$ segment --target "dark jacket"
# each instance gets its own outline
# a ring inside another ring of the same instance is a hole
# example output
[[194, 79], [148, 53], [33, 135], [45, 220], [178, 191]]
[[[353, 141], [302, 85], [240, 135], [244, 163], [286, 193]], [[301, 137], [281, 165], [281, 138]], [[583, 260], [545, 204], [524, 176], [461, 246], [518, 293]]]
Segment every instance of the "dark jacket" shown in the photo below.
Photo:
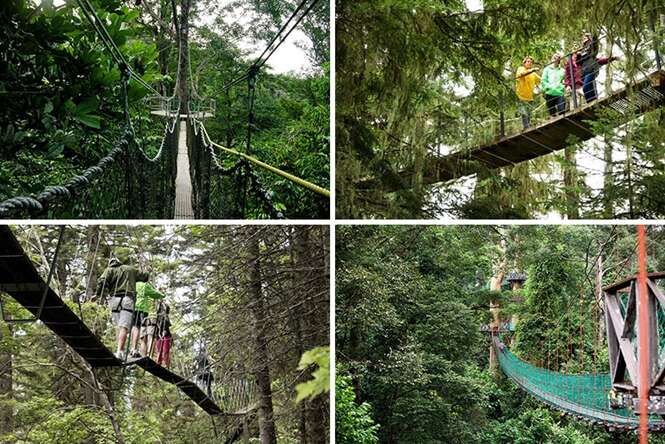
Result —
[[210, 366], [210, 362], [206, 353], [202, 352], [195, 357], [196, 372], [199, 379], [205, 379], [211, 381], [214, 379], [211, 370]]
[[158, 337], [164, 338], [165, 337], [172, 337], [170, 329], [171, 323], [170, 324], [169, 314], [167, 310], [168, 305], [160, 300], [157, 310], [157, 319]]
[[116, 259], [112, 259], [108, 268], [103, 273], [99, 279], [97, 287], [97, 294], [100, 295], [104, 290], [112, 296], [124, 294], [135, 294], [136, 282], [147, 282], [149, 278], [149, 273], [141, 271], [130, 265], [123, 265]]
[[[573, 74], [575, 81], [576, 88], [579, 88], [583, 86], [583, 75], [584, 69], [578, 61], [577, 54], [573, 54], [572, 58], [573, 64]], [[566, 87], [571, 87], [569, 60], [567, 60], [564, 66], [565, 72], [565, 76], [564, 83]], [[594, 59], [598, 67], [604, 65], [608, 64], [614, 58], [602, 57], [597, 57]]]

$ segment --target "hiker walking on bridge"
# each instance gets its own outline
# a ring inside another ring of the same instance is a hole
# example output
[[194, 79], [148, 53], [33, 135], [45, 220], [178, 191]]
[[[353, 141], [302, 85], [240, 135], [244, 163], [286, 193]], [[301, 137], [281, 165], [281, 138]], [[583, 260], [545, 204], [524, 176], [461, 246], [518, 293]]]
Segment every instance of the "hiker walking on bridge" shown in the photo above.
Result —
[[157, 338], [156, 347], [157, 353], [156, 360], [157, 364], [162, 365], [166, 368], [170, 368], [170, 352], [173, 340], [170, 328], [171, 326], [169, 315], [170, 307], [162, 301], [159, 301], [157, 311]]
[[115, 356], [121, 360], [126, 360], [125, 348], [127, 337], [133, 321], [136, 296], [136, 282], [146, 282], [149, 277], [148, 273], [141, 271], [132, 265], [128, 265], [129, 259], [129, 250], [125, 248], [118, 248], [115, 252], [109, 263], [108, 267], [100, 277], [97, 288], [97, 293], [101, 298], [106, 290], [110, 294], [109, 307], [113, 324], [117, 326], [117, 349]]
[[[152, 323], [149, 316], [154, 313], [154, 301], [163, 299], [164, 295], [155, 289], [150, 283], [144, 282], [136, 282], [136, 300], [134, 317], [132, 327], [131, 348], [130, 357], [136, 357], [147, 356], [148, 352], [148, 339], [150, 339], [150, 349], [152, 349], [152, 343], [156, 322], [153, 316]], [[140, 346], [140, 354], [137, 345], [139, 334], [141, 339]]]
[[520, 101], [519, 112], [521, 116], [524, 130], [530, 127], [531, 112], [534, 95], [534, 88], [540, 83], [541, 77], [537, 74], [538, 68], [533, 68], [533, 58], [530, 56], [526, 56], [523, 61], [522, 65], [517, 69], [516, 78], [516, 92]]
[[214, 380], [214, 377], [211, 370], [211, 366], [206, 349], [204, 347], [199, 353], [195, 359], [196, 377], [196, 383], [207, 395], [212, 400], [212, 394], [211, 387]]

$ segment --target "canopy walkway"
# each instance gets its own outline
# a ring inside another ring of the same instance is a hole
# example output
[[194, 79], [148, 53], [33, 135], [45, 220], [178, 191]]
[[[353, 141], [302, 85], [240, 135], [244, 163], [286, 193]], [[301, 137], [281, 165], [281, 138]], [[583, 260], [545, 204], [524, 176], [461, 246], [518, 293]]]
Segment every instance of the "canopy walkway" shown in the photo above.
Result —
[[[583, 374], [569, 374], [538, 367], [522, 360], [510, 352], [502, 340], [498, 329], [490, 329], [492, 336], [492, 345], [504, 374], [530, 395], [552, 407], [583, 420], [610, 428], [631, 430], [640, 427], [640, 408], [648, 418], [648, 430], [665, 432], [665, 332], [665, 296], [656, 282], [665, 278], [665, 272], [646, 273], [646, 264], [643, 270], [645, 295], [640, 295], [639, 274], [603, 288], [605, 330], [607, 337], [609, 371]], [[641, 310], [639, 322], [637, 318], [639, 304], [643, 304]], [[645, 336], [648, 345], [642, 348]], [[645, 406], [640, 402], [642, 398], [646, 398]]]
[[[561, 150], [570, 145], [572, 136], [579, 142], [595, 137], [591, 124], [609, 110], [621, 117], [615, 123], [620, 124], [665, 104], [665, 71], [659, 69], [641, 79], [618, 90], [614, 91], [611, 95], [577, 107], [536, 126], [507, 136], [497, 135], [487, 143], [443, 156], [431, 155], [426, 158], [422, 184], [431, 184], [444, 182], [527, 161]], [[371, 177], [358, 182], [358, 189], [370, 190], [380, 188], [387, 192], [393, 192], [413, 186], [409, 182], [413, 172], [405, 170], [397, 173], [403, 180], [382, 184], [376, 179]]]
[[[493, 340], [500, 366], [504, 374], [529, 394], [535, 398], [554, 408], [580, 419], [596, 424], [618, 429], [637, 429], [639, 425], [639, 417], [632, 411], [627, 408], [613, 408], [610, 403], [610, 393], [612, 389], [612, 380], [609, 373], [570, 375], [552, 371], [537, 367], [521, 360], [509, 351], [496, 335]], [[665, 421], [656, 415], [651, 415], [649, 419], [649, 429], [655, 431], [665, 431]]]
[[[39, 320], [85, 360], [92, 368], [138, 366], [158, 378], [175, 386], [210, 415], [225, 415], [234, 416], [246, 414], [254, 408], [246, 402], [238, 410], [229, 411], [221, 408], [201, 390], [197, 384], [159, 365], [149, 357], [130, 359], [125, 362], [118, 359], [114, 355], [92, 331], [65, 303], [42, 278], [8, 226], [0, 224], [0, 291], [8, 294], [33, 315], [34, 319], [7, 319], [7, 313], [2, 313], [3, 319], [9, 322], [29, 322]], [[235, 394], [250, 400], [246, 393], [235, 390]], [[226, 387], [229, 392], [234, 387]]]
[[[222, 218], [226, 219], [263, 218], [282, 218], [288, 216], [284, 208], [273, 203], [274, 192], [262, 184], [257, 169], [282, 178], [296, 187], [316, 194], [327, 202], [322, 206], [328, 207], [330, 194], [328, 190], [249, 155], [252, 150], [251, 137], [254, 126], [254, 90], [261, 67], [312, 9], [318, 0], [304, 0], [272, 39], [259, 58], [240, 76], [227, 84], [226, 90], [247, 80], [248, 96], [248, 122], [244, 151], [222, 147], [212, 142], [206, 133], [205, 143], [199, 136], [203, 120], [215, 116], [216, 105], [214, 99], [199, 97], [190, 75], [191, 96], [185, 104], [176, 95], [181, 74], [179, 70], [173, 96], [167, 97], [157, 92], [136, 73], [113, 41], [89, 0], [77, 0], [80, 9], [120, 68], [125, 119], [124, 131], [107, 156], [66, 183], [47, 187], [39, 194], [13, 197], [0, 202], [0, 218], [11, 219], [35, 218], [42, 219], [163, 219]], [[129, 110], [127, 90], [130, 79], [155, 95], [147, 97], [144, 103], [150, 115], [164, 117], [166, 121], [164, 135], [156, 155], [149, 156], [136, 135]], [[219, 147], [229, 158], [220, 161], [214, 152]], [[178, 47], [178, 68], [183, 48]], [[181, 119], [188, 123], [181, 127]]]

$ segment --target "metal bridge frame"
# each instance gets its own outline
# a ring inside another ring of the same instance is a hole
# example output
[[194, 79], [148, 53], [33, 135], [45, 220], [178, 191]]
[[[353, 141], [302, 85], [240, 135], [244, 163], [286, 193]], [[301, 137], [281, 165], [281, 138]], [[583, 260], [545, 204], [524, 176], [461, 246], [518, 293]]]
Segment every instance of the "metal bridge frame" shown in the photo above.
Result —
[[[641, 295], [637, 275], [603, 288], [605, 311], [605, 318], [609, 356], [610, 373], [613, 387], [621, 402], [637, 410], [638, 404], [638, 389], [640, 385], [639, 354], [637, 346], [641, 334], [646, 334], [649, 339], [648, 356], [648, 381], [644, 382], [649, 388], [649, 412], [665, 415], [665, 362], [661, 366], [658, 361], [657, 320], [658, 309], [665, 312], [665, 295], [656, 282], [665, 278], [665, 271], [647, 274], [647, 291], [646, 300], [648, 316], [646, 331], [639, 332], [637, 317]], [[628, 300], [624, 310], [622, 310], [621, 293], [628, 293]]]

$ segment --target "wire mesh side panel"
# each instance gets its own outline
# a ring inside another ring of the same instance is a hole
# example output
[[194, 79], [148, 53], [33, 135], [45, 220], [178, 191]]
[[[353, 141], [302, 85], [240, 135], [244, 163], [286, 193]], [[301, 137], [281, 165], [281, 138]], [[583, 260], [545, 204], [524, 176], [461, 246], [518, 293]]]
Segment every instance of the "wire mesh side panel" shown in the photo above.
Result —
[[[499, 346], [497, 352], [500, 366], [506, 375], [534, 397], [547, 404], [558, 409], [590, 420], [601, 421], [608, 424], [614, 424], [632, 427], [637, 425], [638, 417], [630, 410], [626, 408], [612, 408], [610, 402], [612, 385], [609, 373], [585, 374], [566, 374], [552, 371], [534, 366], [518, 358], [505, 348]], [[663, 420], [653, 414], [650, 418], [650, 425], [659, 426], [663, 424]]]
[[217, 404], [224, 413], [232, 415], [242, 415], [247, 413], [253, 409], [257, 401], [257, 395], [258, 393], [254, 377], [249, 373], [237, 371], [237, 369], [228, 369], [215, 383], [214, 397]]
[[76, 186], [51, 187], [60, 189], [64, 188], [70, 192], [58, 194], [47, 200], [42, 201], [44, 210], [35, 216], [51, 219], [118, 219], [127, 217], [129, 210], [129, 202], [126, 191], [126, 178], [127, 150], [123, 149], [113, 155], [113, 160], [108, 162], [103, 168], [99, 168], [98, 175], [87, 179], [82, 178], [86, 176], [77, 176]]
[[206, 187], [207, 180], [203, 177], [206, 171], [205, 165], [206, 161], [205, 158], [207, 154], [205, 147], [202, 143], [202, 135], [196, 123], [189, 119], [187, 122], [187, 138], [188, 152], [190, 163], [190, 175], [192, 182], [193, 203], [195, 216], [199, 219], [209, 219]]
[[8, 217], [27, 218], [74, 219], [104, 218], [108, 219], [125, 218], [129, 215], [129, 200], [127, 194], [127, 174], [129, 137], [126, 132], [119, 140], [114, 149], [94, 166], [87, 169], [80, 175], [73, 177], [70, 181], [63, 185], [47, 187], [44, 191], [33, 199], [41, 207], [36, 211], [31, 211], [26, 208], [22, 208]]
[[157, 154], [151, 158], [135, 143], [130, 144], [130, 171], [128, 191], [130, 198], [130, 218], [164, 219], [173, 217], [175, 197], [175, 185], [179, 123], [177, 118], [166, 125], [164, 135]]

